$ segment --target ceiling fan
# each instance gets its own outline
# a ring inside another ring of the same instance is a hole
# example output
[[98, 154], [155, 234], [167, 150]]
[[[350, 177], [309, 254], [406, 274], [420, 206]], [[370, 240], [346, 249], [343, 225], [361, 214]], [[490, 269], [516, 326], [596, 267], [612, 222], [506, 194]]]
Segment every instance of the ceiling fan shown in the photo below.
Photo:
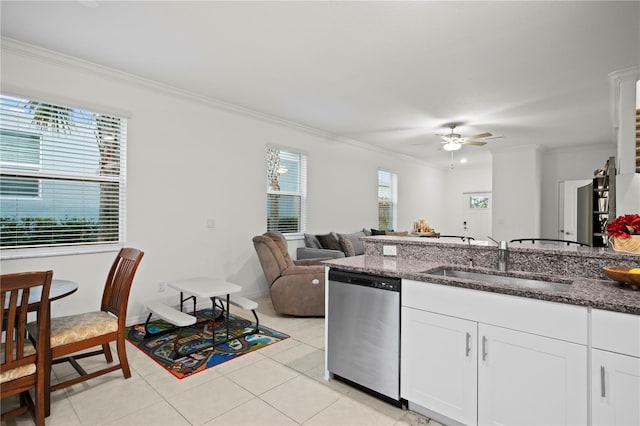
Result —
[[450, 134], [438, 134], [435, 136], [439, 136], [443, 139], [442, 148], [447, 151], [455, 151], [461, 149], [463, 145], [481, 146], [487, 143], [479, 139], [484, 139], [492, 136], [492, 134], [488, 132], [482, 133], [467, 137], [462, 137], [459, 133], [455, 133], [455, 129], [458, 123], [451, 123], [446, 126], [450, 128]]

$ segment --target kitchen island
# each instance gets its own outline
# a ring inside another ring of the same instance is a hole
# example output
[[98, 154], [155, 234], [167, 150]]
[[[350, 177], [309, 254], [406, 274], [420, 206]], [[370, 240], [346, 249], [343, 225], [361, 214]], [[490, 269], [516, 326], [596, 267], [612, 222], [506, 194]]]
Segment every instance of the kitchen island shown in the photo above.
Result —
[[[400, 396], [408, 401], [409, 408], [447, 424], [585, 424], [590, 425], [640, 424], [640, 296], [640, 292], [604, 278], [602, 268], [606, 266], [640, 267], [640, 256], [584, 247], [542, 247], [525, 244], [509, 248], [509, 264], [506, 272], [496, 271], [497, 249], [494, 245], [439, 241], [408, 237], [365, 237], [365, 255], [324, 262], [330, 269], [401, 278], [400, 335]], [[544, 280], [558, 286], [534, 288], [489, 280], [442, 276], [437, 273], [443, 269], [478, 272], [491, 276]], [[327, 368], [326, 377], [332, 377]]]

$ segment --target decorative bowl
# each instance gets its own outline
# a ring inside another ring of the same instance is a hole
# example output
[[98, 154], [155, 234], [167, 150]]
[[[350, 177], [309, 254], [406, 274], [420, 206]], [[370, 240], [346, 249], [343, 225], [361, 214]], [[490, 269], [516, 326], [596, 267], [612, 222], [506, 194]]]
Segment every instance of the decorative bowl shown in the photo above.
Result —
[[621, 267], [605, 267], [604, 270], [605, 275], [611, 279], [618, 282], [630, 285], [633, 290], [636, 290], [640, 288], [640, 273], [632, 273], [628, 271], [635, 268]]
[[612, 238], [612, 246], [614, 251], [636, 254], [640, 254], [640, 235], [631, 235], [629, 238], [615, 237]]

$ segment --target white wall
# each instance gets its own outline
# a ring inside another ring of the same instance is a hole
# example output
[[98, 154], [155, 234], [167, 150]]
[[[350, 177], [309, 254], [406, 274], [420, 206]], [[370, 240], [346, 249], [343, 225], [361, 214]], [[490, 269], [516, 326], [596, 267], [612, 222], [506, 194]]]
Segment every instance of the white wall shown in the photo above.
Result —
[[[491, 163], [483, 166], [473, 166], [471, 167], [456, 165], [453, 170], [448, 170], [445, 172], [446, 186], [446, 190], [443, 196], [443, 210], [444, 215], [439, 222], [434, 222], [433, 227], [442, 234], [447, 235], [466, 235], [463, 227], [462, 194], [466, 192], [492, 192], [492, 168]], [[472, 147], [462, 149], [476, 149]]]
[[562, 181], [585, 179], [593, 179], [595, 169], [602, 169], [610, 156], [616, 156], [616, 144], [602, 144], [589, 146], [549, 150], [542, 153], [543, 166], [542, 185], [542, 237], [555, 239], [558, 235], [558, 183]]
[[508, 240], [518, 238], [536, 238], [540, 236], [541, 230], [541, 157], [538, 147], [534, 145], [527, 145], [492, 153], [492, 179], [493, 197], [492, 224], [493, 238], [497, 240]]
[[[250, 297], [269, 291], [250, 239], [266, 230], [265, 144], [273, 144], [301, 150], [308, 154], [308, 229], [312, 232], [350, 232], [377, 225], [377, 171], [379, 167], [399, 173], [399, 195], [398, 228], [408, 229], [415, 218], [427, 216], [442, 221], [438, 199], [442, 196], [444, 172], [404, 158], [351, 145], [293, 127], [220, 108], [215, 103], [38, 49], [16, 46], [3, 42], [1, 70], [3, 91], [106, 112], [130, 112], [128, 135], [127, 244], [146, 251], [132, 290], [129, 308], [129, 322], [144, 319], [146, 300], [160, 297], [175, 303], [175, 293], [157, 293], [158, 282], [200, 275], [223, 277], [242, 285], [244, 294]], [[105, 277], [115, 253], [104, 253], [8, 260], [1, 261], [2, 273], [53, 268], [55, 277], [75, 280], [80, 286], [78, 293], [52, 304], [53, 316], [75, 313], [98, 307]], [[206, 229], [207, 219], [215, 219], [215, 229]]]
[[628, 174], [618, 175], [616, 179], [616, 215], [619, 216], [627, 214], [640, 214], [640, 173], [626, 173]]

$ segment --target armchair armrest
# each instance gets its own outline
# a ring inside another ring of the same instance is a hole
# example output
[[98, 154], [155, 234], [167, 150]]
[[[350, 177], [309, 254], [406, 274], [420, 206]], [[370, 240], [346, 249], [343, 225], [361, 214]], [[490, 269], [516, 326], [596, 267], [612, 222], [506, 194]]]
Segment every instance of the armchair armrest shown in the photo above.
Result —
[[325, 271], [325, 267], [322, 265], [310, 265], [306, 266], [291, 266], [284, 270], [281, 276], [282, 277], [294, 275], [307, 275], [320, 274], [323, 278]]

